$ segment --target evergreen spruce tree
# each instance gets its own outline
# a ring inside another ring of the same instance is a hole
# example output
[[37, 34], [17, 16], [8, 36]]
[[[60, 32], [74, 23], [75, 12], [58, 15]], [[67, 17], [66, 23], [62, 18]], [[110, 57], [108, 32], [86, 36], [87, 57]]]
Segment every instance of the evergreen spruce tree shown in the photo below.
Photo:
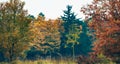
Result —
[[63, 11], [64, 13], [63, 17], [62, 15], [61, 18], [63, 20], [64, 32], [60, 33], [62, 34], [61, 39], [61, 54], [67, 56], [72, 56], [73, 58], [74, 61], [75, 56], [80, 55], [88, 55], [88, 54], [91, 50], [91, 40], [89, 36], [88, 37], [89, 30], [88, 32], [88, 27], [86, 23], [82, 21], [78, 18], [76, 17], [75, 13], [70, 10], [72, 10], [72, 6], [68, 5], [67, 8], [68, 9]]
[[61, 42], [61, 53], [66, 56], [73, 56], [73, 60], [75, 56], [75, 45], [78, 44], [79, 44], [78, 39], [79, 39], [79, 35], [81, 31], [79, 28], [81, 23], [80, 19], [77, 19], [75, 13], [70, 10], [72, 10], [72, 6], [68, 5], [67, 8], [67, 10], [64, 10], [64, 14], [65, 15], [61, 16], [61, 19], [65, 22], [63, 24], [64, 28], [64, 32], [62, 33]]

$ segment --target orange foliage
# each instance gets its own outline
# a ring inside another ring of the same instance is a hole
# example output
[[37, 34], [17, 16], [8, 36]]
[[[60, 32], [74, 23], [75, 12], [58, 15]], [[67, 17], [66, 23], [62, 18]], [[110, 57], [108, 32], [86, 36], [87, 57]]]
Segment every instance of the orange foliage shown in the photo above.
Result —
[[50, 52], [48, 51], [54, 52], [54, 49], [59, 49], [60, 45], [60, 32], [59, 32], [61, 25], [61, 20], [57, 19], [58, 20], [48, 20], [48, 21], [44, 19], [40, 16], [39, 16], [37, 20], [36, 20], [32, 23], [30, 25], [31, 38], [33, 39], [31, 43], [32, 43], [32, 47], [33, 46], [39, 50], [45, 53]]
[[95, 34], [97, 39], [95, 43], [94, 42], [94, 46], [93, 50], [95, 50], [95, 53], [99, 54], [101, 53], [115, 60], [116, 61], [118, 60], [117, 56], [118, 57], [120, 58], [120, 0], [94, 0], [92, 5], [88, 5], [88, 7], [84, 7], [83, 6], [82, 11], [88, 18], [91, 17], [92, 17], [92, 21], [90, 23], [89, 21], [89, 26], [96, 31], [93, 33]]

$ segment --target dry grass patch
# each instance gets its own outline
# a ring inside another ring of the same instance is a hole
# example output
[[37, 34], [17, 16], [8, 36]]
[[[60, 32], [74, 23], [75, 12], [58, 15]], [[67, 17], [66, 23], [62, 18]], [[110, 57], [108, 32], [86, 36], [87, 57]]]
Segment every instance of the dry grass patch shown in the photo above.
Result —
[[70, 60], [52, 60], [46, 59], [48, 60], [43, 60], [31, 61], [23, 61], [17, 60], [10, 63], [3, 62], [1, 63], [0, 64], [77, 64], [77, 63]]

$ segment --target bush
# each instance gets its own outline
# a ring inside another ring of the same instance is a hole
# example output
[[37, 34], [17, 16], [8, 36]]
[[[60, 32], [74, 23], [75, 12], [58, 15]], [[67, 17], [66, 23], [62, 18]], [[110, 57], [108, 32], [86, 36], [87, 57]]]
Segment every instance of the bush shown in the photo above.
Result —
[[97, 55], [95, 54], [90, 54], [90, 56], [79, 56], [77, 62], [79, 64], [117, 64], [111, 61], [111, 60], [107, 58], [102, 54]]

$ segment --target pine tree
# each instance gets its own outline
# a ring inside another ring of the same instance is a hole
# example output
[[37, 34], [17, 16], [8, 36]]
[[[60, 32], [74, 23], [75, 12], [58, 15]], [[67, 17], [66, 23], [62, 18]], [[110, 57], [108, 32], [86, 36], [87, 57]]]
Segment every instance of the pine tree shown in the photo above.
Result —
[[63, 53], [69, 56], [69, 53], [71, 57], [71, 53], [73, 57], [73, 61], [75, 57], [75, 45], [80, 43], [78, 41], [79, 37], [80, 32], [81, 34], [80, 26], [81, 22], [78, 18], [77, 20], [75, 13], [70, 10], [72, 10], [72, 6], [68, 5], [67, 8], [67, 10], [64, 10], [64, 14], [62, 17], [61, 15], [61, 19], [65, 22], [63, 24], [64, 28], [64, 32], [62, 33], [61, 42], [61, 52], [65, 52]]

